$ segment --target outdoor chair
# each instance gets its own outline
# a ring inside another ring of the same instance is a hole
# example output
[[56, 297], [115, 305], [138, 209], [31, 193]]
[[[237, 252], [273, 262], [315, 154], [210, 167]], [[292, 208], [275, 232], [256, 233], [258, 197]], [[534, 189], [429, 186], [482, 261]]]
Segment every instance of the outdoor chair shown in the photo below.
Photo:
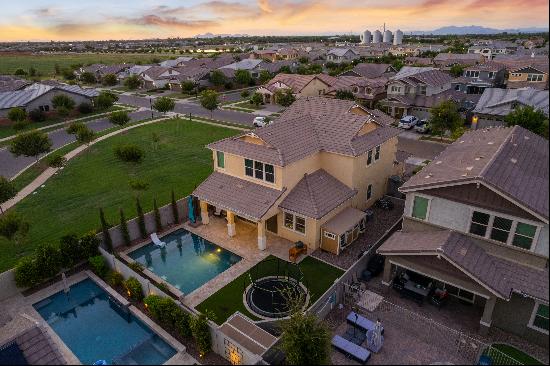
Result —
[[158, 237], [157, 233], [152, 233], [150, 236], [151, 239], [155, 246], [157, 246], [161, 248], [164, 248], [166, 245], [166, 243], [160, 240]]
[[296, 263], [298, 257], [302, 254], [307, 254], [307, 246], [304, 245], [303, 242], [299, 241], [294, 246], [289, 249], [289, 261], [293, 263]]
[[[348, 314], [348, 315], [346, 319], [348, 324], [349, 324], [358, 328], [366, 332], [370, 330], [374, 330], [375, 328], [375, 323], [368, 319], [352, 311]], [[382, 326], [381, 334], [385, 333], [384, 332], [384, 329]]]
[[363, 331], [357, 328], [349, 325], [345, 333], [342, 337], [347, 340], [358, 345], [360, 345], [366, 340], [367, 334]]
[[440, 309], [443, 306], [448, 302], [449, 296], [447, 291], [437, 288], [433, 291], [433, 293], [430, 297], [430, 303], [436, 306]]
[[355, 360], [363, 364], [364, 364], [370, 359], [371, 353], [366, 349], [356, 344], [349, 341], [338, 335], [337, 335], [332, 338], [332, 346], [350, 358]]

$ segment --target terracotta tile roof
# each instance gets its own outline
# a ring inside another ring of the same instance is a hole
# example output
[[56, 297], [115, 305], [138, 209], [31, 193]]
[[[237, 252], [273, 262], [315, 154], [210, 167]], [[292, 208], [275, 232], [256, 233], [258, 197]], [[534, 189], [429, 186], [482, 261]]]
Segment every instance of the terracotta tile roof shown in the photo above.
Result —
[[357, 194], [357, 191], [352, 189], [322, 169], [319, 169], [313, 173], [305, 175], [288, 194], [279, 205], [280, 208], [294, 212], [315, 219], [320, 219], [340, 205]]
[[326, 230], [337, 235], [341, 235], [354, 228], [356, 224], [360, 222], [366, 215], [366, 213], [355, 208], [347, 207], [342, 211], [332, 218], [325, 223], [322, 227]]
[[519, 126], [508, 128], [493, 128], [468, 132], [446, 149], [430, 163], [403, 185], [400, 189], [404, 192], [408, 192], [431, 187], [437, 185], [478, 181], [484, 183], [548, 220], [549, 212], [549, 149], [547, 140]]
[[549, 86], [548, 80], [547, 82], [540, 82], [518, 81], [510, 81], [508, 80], [506, 84], [506, 88], [509, 89], [513, 89], [532, 88], [540, 91], [547, 90]]
[[389, 72], [395, 72], [395, 69], [389, 64], [362, 63], [358, 63], [351, 71], [359, 76], [369, 78], [377, 78]]
[[501, 70], [506, 69], [506, 65], [502, 64], [502, 63], [491, 61], [482, 64], [470, 66], [465, 69], [466, 70], [471, 70], [490, 71], [494, 71], [496, 72]]
[[474, 110], [474, 113], [487, 114], [492, 115], [505, 116], [512, 111], [513, 104], [516, 102], [525, 105], [529, 105], [541, 110], [548, 116], [549, 112], [549, 92], [537, 90], [533, 88], [514, 89], [486, 88], [481, 96], [481, 97]]
[[[280, 166], [284, 166], [320, 151], [332, 152], [352, 156], [357, 156], [399, 134], [399, 130], [390, 126], [393, 121], [390, 117], [377, 110], [366, 110], [369, 115], [362, 115], [349, 111], [352, 107], [356, 106], [355, 102], [321, 97], [304, 97], [299, 99], [283, 112], [281, 116], [268, 126], [256, 129], [253, 133], [265, 142], [265, 146], [245, 142], [241, 139], [243, 135], [222, 140], [208, 145], [210, 149], [222, 151]], [[370, 133], [359, 136], [356, 135], [365, 123], [375, 123], [380, 126]]]
[[381, 245], [377, 252], [384, 255], [424, 255], [428, 254], [442, 256], [453, 265], [481, 283], [492, 292], [505, 299], [510, 299], [513, 291], [523, 293], [547, 301], [549, 289], [548, 280], [548, 270], [540, 270], [494, 256], [488, 253], [467, 236], [451, 230], [439, 230], [437, 231], [405, 232], [400, 231], [395, 233], [385, 242]]
[[281, 83], [291, 88], [294, 93], [300, 93], [305, 86], [309, 84], [312, 80], [316, 78], [320, 80], [329, 86], [337, 83], [337, 79], [331, 76], [325, 74], [307, 75], [292, 74], [280, 73], [273, 78], [264, 86], [270, 90], [270, 87], [278, 83]]
[[19, 90], [31, 84], [33, 83], [27, 80], [21, 79], [8, 75], [0, 75], [0, 92], [5, 92]]
[[404, 95], [388, 95], [386, 100], [392, 99], [401, 103], [408, 106], [422, 107], [427, 108], [431, 108], [443, 101], [449, 100], [453, 100], [459, 103], [470, 101], [474, 103], [473, 106], [479, 99], [481, 95], [475, 94], [467, 94], [450, 89], [437, 94], [434, 94], [430, 96], [418, 95], [412, 97]]
[[194, 190], [193, 195], [199, 199], [204, 200], [218, 207], [232, 211], [236, 214], [255, 221], [260, 220], [265, 213], [273, 206], [276, 201], [284, 192], [242, 179], [218, 172], [214, 172], [206, 179]]

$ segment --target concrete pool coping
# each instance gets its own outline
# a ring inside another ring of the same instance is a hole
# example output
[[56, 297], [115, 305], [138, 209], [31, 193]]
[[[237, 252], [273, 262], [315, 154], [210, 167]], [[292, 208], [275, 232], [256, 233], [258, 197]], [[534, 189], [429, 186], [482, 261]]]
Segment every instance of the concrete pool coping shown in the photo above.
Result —
[[[176, 354], [164, 362], [164, 364], [199, 364], [191, 355], [186, 352], [186, 347], [177, 340], [127, 300], [91, 271], [85, 270], [67, 278], [67, 286], [72, 286], [85, 280], [90, 279], [104, 291], [130, 310], [131, 314], [141, 321], [152, 331], [175, 350]], [[81, 365], [82, 363], [47, 322], [36, 310], [33, 305], [43, 300], [64, 290], [64, 283], [60, 281], [27, 297], [27, 300], [34, 312], [30, 318], [45, 329], [48, 334], [56, 345], [68, 364], [77, 364]]]

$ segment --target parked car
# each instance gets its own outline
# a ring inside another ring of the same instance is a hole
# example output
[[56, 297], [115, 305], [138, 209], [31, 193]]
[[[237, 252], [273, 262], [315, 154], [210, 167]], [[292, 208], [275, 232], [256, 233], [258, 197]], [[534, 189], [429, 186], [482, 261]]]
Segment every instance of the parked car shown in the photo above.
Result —
[[398, 126], [399, 128], [410, 129], [414, 127], [417, 123], [418, 122], [418, 118], [414, 116], [404, 116], [399, 122]]
[[262, 127], [267, 126], [270, 122], [270, 121], [267, 117], [261, 116], [257, 116], [256, 118], [255, 116], [253, 123], [254, 127]]
[[427, 120], [428, 119], [422, 119], [414, 126], [414, 130], [419, 133], [425, 133], [429, 131], [430, 129], [430, 125]]

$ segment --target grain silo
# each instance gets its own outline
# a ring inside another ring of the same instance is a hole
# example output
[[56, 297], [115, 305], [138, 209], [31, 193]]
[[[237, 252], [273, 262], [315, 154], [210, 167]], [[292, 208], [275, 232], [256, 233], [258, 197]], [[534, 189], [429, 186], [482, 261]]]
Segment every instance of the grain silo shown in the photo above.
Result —
[[392, 41], [392, 32], [388, 30], [385, 30], [383, 34], [383, 42], [386, 43], [391, 43]]
[[373, 43], [381, 43], [382, 41], [382, 34], [379, 30], [375, 30], [373, 34]]
[[403, 32], [399, 30], [397, 30], [394, 35], [393, 42], [394, 45], [401, 45], [403, 42]]
[[372, 36], [370, 31], [366, 30], [360, 35], [361, 40], [361, 44], [367, 44], [371, 43], [371, 36]]

